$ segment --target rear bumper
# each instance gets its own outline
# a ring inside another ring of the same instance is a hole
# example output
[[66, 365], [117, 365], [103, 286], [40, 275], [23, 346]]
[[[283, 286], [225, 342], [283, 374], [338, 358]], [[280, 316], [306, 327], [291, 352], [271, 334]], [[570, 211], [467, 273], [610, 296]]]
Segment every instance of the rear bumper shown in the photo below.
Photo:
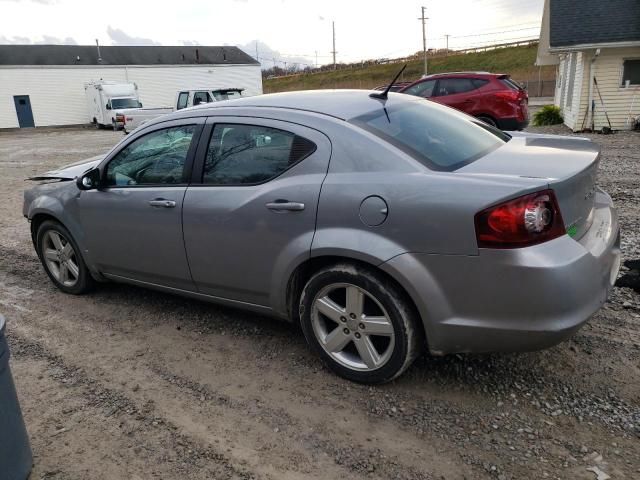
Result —
[[502, 118], [496, 120], [497, 125], [501, 130], [510, 131], [517, 131], [522, 130], [529, 125], [529, 119], [522, 121], [515, 117], [512, 118]]
[[430, 351], [435, 354], [463, 352], [518, 351], [538, 350], [558, 343], [570, 336], [586, 322], [605, 302], [617, 275], [620, 262], [620, 240], [617, 214], [608, 195], [600, 191], [597, 195], [592, 227], [577, 241], [567, 235], [533, 247], [508, 250], [480, 249], [479, 255], [471, 256], [454, 255], [450, 256], [407, 253], [396, 257], [381, 266], [400, 281], [414, 300], [423, 320]]

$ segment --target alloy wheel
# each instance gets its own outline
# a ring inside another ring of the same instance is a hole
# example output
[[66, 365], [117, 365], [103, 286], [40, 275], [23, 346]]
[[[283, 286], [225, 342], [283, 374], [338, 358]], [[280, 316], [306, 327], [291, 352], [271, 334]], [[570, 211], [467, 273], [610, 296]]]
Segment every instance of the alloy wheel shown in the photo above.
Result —
[[387, 312], [380, 302], [369, 291], [352, 284], [340, 283], [327, 285], [318, 294], [314, 300], [311, 313], [311, 321], [314, 333], [324, 351], [342, 365], [354, 370], [363, 371], [375, 370], [386, 364], [392, 355], [394, 347], [394, 327]]
[[78, 282], [80, 275], [80, 269], [77, 260], [76, 253], [70, 241], [63, 235], [59, 232], [54, 230], [49, 230], [43, 235], [42, 246], [42, 252], [47, 268], [55, 279], [61, 284], [68, 287], [72, 287]]

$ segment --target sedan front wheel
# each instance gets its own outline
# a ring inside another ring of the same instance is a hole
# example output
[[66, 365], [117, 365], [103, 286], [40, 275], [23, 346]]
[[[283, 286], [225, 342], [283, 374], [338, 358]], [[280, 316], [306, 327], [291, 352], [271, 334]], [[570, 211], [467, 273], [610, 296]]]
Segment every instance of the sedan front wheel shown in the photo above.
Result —
[[55, 221], [47, 220], [38, 228], [36, 240], [37, 252], [47, 274], [55, 285], [65, 293], [78, 294], [84, 293], [92, 287], [94, 282], [85, 264], [78, 247], [67, 229]]
[[382, 383], [392, 380], [404, 372], [419, 353], [421, 332], [414, 310], [402, 293], [386, 278], [379, 273], [356, 265], [342, 264], [323, 269], [311, 277], [303, 291], [300, 302], [300, 313], [302, 328], [308, 341], [333, 371], [350, 380], [362, 383]]

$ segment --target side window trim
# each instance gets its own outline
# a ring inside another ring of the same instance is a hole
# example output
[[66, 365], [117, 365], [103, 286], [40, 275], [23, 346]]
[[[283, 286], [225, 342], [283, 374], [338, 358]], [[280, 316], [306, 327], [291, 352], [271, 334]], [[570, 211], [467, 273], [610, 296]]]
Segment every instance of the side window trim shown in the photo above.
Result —
[[[205, 162], [209, 144], [213, 135], [216, 124], [238, 124], [250, 126], [263, 126], [269, 128], [273, 128], [287, 131], [295, 135], [299, 134], [294, 131], [300, 128], [307, 130], [310, 128], [295, 123], [291, 123], [284, 120], [261, 117], [245, 117], [221, 115], [214, 117], [209, 117], [206, 121], [200, 134], [199, 142], [195, 153], [190, 180], [189, 187], [207, 187], [222, 188], [244, 186], [248, 187], [265, 184], [275, 180], [285, 174], [301, 162], [317, 153], [320, 147], [315, 140], [300, 133], [300, 135], [315, 144], [315, 149], [310, 153], [289, 167], [278, 175], [263, 182], [239, 184], [208, 184], [203, 182]], [[322, 132], [316, 130], [316, 133], [326, 137]], [[287, 130], [287, 125], [290, 125], [291, 130]], [[274, 123], [279, 125], [269, 125], [269, 123]], [[327, 138], [330, 146], [330, 140]]]
[[[156, 124], [152, 127], [136, 133], [127, 137], [127, 141], [115, 146], [106, 156], [104, 160], [99, 164], [98, 168], [100, 172], [101, 184], [100, 190], [130, 188], [184, 187], [189, 185], [192, 177], [195, 157], [202, 138], [202, 134], [206, 117], [196, 117], [177, 121], [169, 121]], [[183, 177], [186, 181], [181, 183], [171, 184], [116, 185], [109, 186], [105, 185], [107, 169], [108, 164], [124, 149], [138, 139], [156, 131], [193, 124], [195, 128], [185, 162], [183, 173]]]

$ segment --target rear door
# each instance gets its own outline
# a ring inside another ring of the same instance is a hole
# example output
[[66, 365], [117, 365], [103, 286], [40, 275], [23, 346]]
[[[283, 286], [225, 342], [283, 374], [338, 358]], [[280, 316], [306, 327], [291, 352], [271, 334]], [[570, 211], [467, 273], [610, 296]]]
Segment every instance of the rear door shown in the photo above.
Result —
[[273, 305], [274, 299], [270, 297], [276, 285], [286, 285], [287, 268], [297, 260], [308, 257], [315, 228], [317, 205], [321, 186], [328, 168], [331, 151], [329, 139], [322, 133], [296, 124], [268, 119], [240, 117], [210, 118], [202, 137], [192, 180], [184, 199], [183, 222], [185, 245], [192, 275], [199, 291], [209, 295], [265, 306]]
[[437, 88], [435, 94], [435, 100], [439, 103], [449, 106], [470, 114], [474, 112], [476, 103], [479, 99], [474, 91], [477, 87], [474, 84], [473, 79], [469, 78], [443, 78], [438, 81]]

